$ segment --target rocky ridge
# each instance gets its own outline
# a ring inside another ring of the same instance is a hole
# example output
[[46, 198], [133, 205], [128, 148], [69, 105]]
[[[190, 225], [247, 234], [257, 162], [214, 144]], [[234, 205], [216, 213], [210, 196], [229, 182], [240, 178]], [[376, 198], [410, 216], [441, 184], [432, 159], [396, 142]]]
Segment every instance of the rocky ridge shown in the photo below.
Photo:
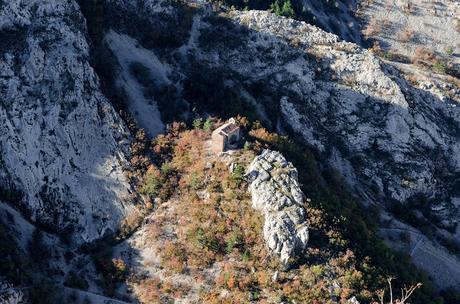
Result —
[[[272, 35], [304, 49], [315, 59], [307, 63], [300, 59], [295, 60], [296, 65], [287, 63], [279, 75], [288, 81], [288, 91], [280, 100], [280, 107], [284, 121], [309, 144], [313, 146], [327, 158], [329, 164], [343, 174], [356, 195], [369, 204], [378, 204], [390, 209], [393, 204], [402, 204], [419, 217], [438, 227], [438, 233], [458, 243], [460, 234], [457, 222], [459, 210], [457, 189], [460, 175], [460, 125], [459, 90], [452, 84], [425, 79], [414, 86], [406, 81], [396, 69], [383, 63], [370, 52], [357, 47], [353, 44], [340, 41], [333, 35], [322, 32], [308, 24], [274, 16], [264, 12], [251, 11], [236, 14], [237, 20], [252, 29]], [[414, 263], [428, 272], [439, 286], [457, 286], [458, 275], [438, 275], [449, 272], [453, 265], [460, 265], [458, 258], [447, 251], [438, 243], [430, 241], [409, 247], [407, 254], [417, 255]], [[399, 229], [400, 221], [386, 220], [387, 229]], [[434, 246], [438, 251], [437, 255], [428, 254]], [[425, 263], [434, 258], [436, 263]], [[413, 228], [406, 226], [408, 232]]]
[[[459, 181], [460, 163], [460, 119], [459, 110], [460, 90], [450, 83], [429, 79], [413, 84], [407, 81], [397, 69], [379, 60], [373, 53], [354, 44], [342, 41], [335, 35], [303, 22], [277, 16], [265, 11], [224, 11], [219, 14], [206, 9], [190, 10], [164, 2], [168, 20], [161, 20], [165, 15], [160, 13], [161, 2], [151, 0], [140, 3], [129, 2], [126, 6], [118, 1], [108, 1], [116, 7], [116, 14], [126, 11], [129, 15], [141, 10], [143, 18], [160, 23], [151, 29], [170, 26], [171, 20], [176, 20], [175, 30], [180, 32], [179, 39], [165, 42], [160, 33], [146, 33], [147, 23], [141, 20], [132, 26], [139, 31], [129, 30], [115, 24], [110, 29], [139, 41], [139, 46], [154, 51], [162, 67], [157, 69], [171, 83], [166, 90], [163, 85], [156, 86], [154, 77], [149, 85], [157, 89], [145, 88], [157, 100], [168, 100], [168, 112], [176, 104], [185, 102], [190, 108], [173, 110], [186, 116], [190, 109], [236, 116], [235, 108], [239, 108], [281, 132], [291, 132], [321, 155], [325, 165], [336, 168], [346, 179], [352, 190], [364, 203], [377, 205], [384, 209], [391, 209], [394, 204], [410, 204], [410, 209], [419, 214], [431, 214], [429, 219], [443, 237], [458, 241], [460, 233], [457, 224], [459, 211], [457, 186]], [[420, 197], [423, 203], [413, 205]], [[215, 100], [226, 100], [220, 104]]]
[[248, 168], [246, 175], [250, 182], [250, 189], [252, 196], [252, 203], [254, 208], [264, 213], [265, 219], [263, 231], [265, 241], [271, 252], [280, 256], [281, 261], [284, 266], [288, 266], [290, 261], [305, 250], [308, 240], [308, 232], [306, 211], [304, 207], [305, 199], [304, 195], [300, 189], [297, 178], [297, 171], [291, 163], [287, 162], [280, 152], [265, 150], [261, 154], [254, 159]]

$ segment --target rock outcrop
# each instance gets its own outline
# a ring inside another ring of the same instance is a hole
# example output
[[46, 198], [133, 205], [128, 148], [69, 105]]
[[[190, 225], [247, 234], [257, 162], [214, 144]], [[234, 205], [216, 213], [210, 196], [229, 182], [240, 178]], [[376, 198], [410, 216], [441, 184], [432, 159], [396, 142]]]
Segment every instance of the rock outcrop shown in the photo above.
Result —
[[24, 297], [23, 293], [21, 291], [14, 288], [10, 285], [7, 283], [0, 281], [0, 303], [5, 304], [16, 304], [23, 303]]
[[265, 240], [270, 251], [280, 256], [281, 261], [284, 266], [288, 266], [298, 253], [302, 253], [307, 245], [308, 237], [307, 217], [305, 207], [305, 199], [297, 180], [297, 170], [291, 163], [286, 161], [282, 154], [276, 151], [264, 150], [263, 153], [255, 158], [249, 167], [246, 175], [250, 182], [250, 189], [254, 208], [263, 212], [265, 219], [263, 232]]

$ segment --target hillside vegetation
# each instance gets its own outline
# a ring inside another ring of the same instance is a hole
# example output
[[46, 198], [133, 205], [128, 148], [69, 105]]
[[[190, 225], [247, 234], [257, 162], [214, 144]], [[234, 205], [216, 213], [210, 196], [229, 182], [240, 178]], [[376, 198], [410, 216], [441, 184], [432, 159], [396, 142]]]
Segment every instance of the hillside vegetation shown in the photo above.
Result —
[[[388, 249], [375, 235], [375, 210], [365, 210], [351, 197], [337, 172], [320, 170], [314, 155], [305, 148], [298, 145], [287, 138], [265, 130], [259, 122], [250, 123], [247, 119], [239, 117], [239, 121], [247, 134], [243, 149], [221, 157], [211, 154], [208, 147], [210, 131], [219, 121], [209, 119], [205, 122], [196, 119], [193, 129], [189, 129], [182, 123], [172, 123], [168, 133], [155, 139], [150, 146], [150, 150], [155, 152], [155, 164], [150, 164], [140, 184], [141, 192], [152, 199], [161, 197], [147, 224], [136, 238], [143, 238], [130, 243], [134, 253], [144, 257], [143, 250], [151, 250], [160, 262], [156, 265], [155, 259], [144, 260], [144, 265], [140, 268], [132, 267], [129, 284], [143, 304], [184, 299], [206, 303], [245, 303], [249, 301], [265, 303], [276, 303], [284, 301], [290, 303], [344, 303], [354, 297], [363, 303], [377, 301], [380, 290], [387, 287], [387, 278], [395, 277], [395, 287], [409, 286], [422, 281], [422, 287], [413, 296], [412, 303], [443, 303], [441, 299], [434, 297], [434, 291], [425, 277], [411, 266], [409, 258], [396, 254]], [[251, 208], [251, 198], [244, 175], [245, 169], [256, 155], [266, 148], [278, 150], [297, 166], [302, 189], [308, 198], [305, 207], [308, 211], [310, 235], [308, 249], [294, 265], [284, 272], [277, 257], [269, 255], [262, 236], [263, 216]], [[146, 278], [140, 274], [145, 268], [149, 274]], [[135, 248], [141, 242], [144, 248]]]
[[[0, 0], [0, 141], [0, 302], [61, 303], [85, 304], [106, 302], [155, 303], [391, 303], [388, 281], [397, 295], [406, 286], [411, 303], [459, 304], [460, 277], [460, 92], [458, 82], [458, 47], [450, 37], [459, 30], [450, 22], [447, 30], [437, 29], [428, 37], [438, 48], [418, 48], [417, 32], [442, 26], [447, 15], [454, 22], [453, 2], [435, 4], [437, 18], [419, 28], [419, 18], [430, 18], [429, 5], [418, 6], [404, 18], [415, 32], [398, 32], [398, 23], [380, 18], [397, 18], [405, 7], [383, 4], [391, 1], [375, 0], [360, 8], [367, 23], [364, 33], [373, 49], [365, 49], [353, 10], [360, 1], [261, 0], [189, 1], [163, 0]], [[245, 137], [239, 150], [219, 156], [209, 152], [210, 132], [230, 117], [236, 117]], [[259, 187], [255, 196], [254, 170], [277, 187]], [[268, 230], [267, 226], [295, 213], [300, 220]], [[284, 237], [270, 242], [267, 232]], [[274, 202], [276, 218], [265, 207]], [[277, 154], [279, 162], [265, 155]], [[402, 42], [385, 44], [396, 37]]]

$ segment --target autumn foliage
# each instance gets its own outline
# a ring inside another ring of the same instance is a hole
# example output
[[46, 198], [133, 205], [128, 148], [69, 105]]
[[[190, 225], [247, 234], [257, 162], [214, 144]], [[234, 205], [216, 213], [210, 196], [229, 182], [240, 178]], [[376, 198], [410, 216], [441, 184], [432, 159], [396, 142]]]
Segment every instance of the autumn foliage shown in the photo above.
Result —
[[[253, 301], [263, 303], [280, 302], [295, 303], [327, 303], [334, 301], [345, 304], [352, 296], [365, 303], [379, 300], [377, 290], [385, 287], [387, 277], [401, 269], [393, 254], [374, 236], [375, 228], [362, 209], [346, 192], [339, 175], [335, 171], [321, 172], [314, 156], [307, 148], [298, 146], [288, 138], [266, 130], [258, 122], [251, 124], [242, 118], [247, 132], [245, 147], [228, 158], [214, 156], [207, 147], [210, 131], [201, 128], [202, 124], [190, 130], [182, 124], [173, 124], [168, 133], [157, 138], [149, 147], [155, 153], [156, 162], [145, 173], [143, 191], [145, 195], [162, 198], [160, 204], [166, 204], [169, 210], [149, 228], [149, 241], [160, 246], [161, 267], [165, 270], [164, 278], [148, 278], [139, 282], [137, 292], [142, 303], [154, 303], [168, 299], [187, 299], [193, 289], [190, 285], [171, 284], [170, 278], [177, 276], [190, 278], [200, 286], [199, 303], [245, 303]], [[263, 237], [263, 217], [252, 208], [248, 186], [242, 175], [254, 156], [265, 148], [280, 150], [298, 169], [304, 192], [313, 198], [305, 204], [309, 219], [310, 239], [308, 253], [291, 269], [282, 272], [277, 257], [269, 256]], [[407, 274], [401, 273], [405, 282], [414, 278], [415, 273], [405, 269]], [[229, 168], [230, 163], [236, 164], [232, 173]]]

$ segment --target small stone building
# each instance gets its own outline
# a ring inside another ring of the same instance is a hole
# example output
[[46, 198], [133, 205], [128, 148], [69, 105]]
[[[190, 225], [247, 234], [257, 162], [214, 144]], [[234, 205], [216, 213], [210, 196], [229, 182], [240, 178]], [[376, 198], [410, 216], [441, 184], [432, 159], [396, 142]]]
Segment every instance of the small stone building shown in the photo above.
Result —
[[219, 153], [227, 151], [229, 149], [234, 149], [238, 147], [238, 144], [241, 138], [241, 133], [240, 128], [232, 117], [229, 121], [220, 127], [213, 131], [212, 135], [211, 144], [211, 150], [215, 153]]

